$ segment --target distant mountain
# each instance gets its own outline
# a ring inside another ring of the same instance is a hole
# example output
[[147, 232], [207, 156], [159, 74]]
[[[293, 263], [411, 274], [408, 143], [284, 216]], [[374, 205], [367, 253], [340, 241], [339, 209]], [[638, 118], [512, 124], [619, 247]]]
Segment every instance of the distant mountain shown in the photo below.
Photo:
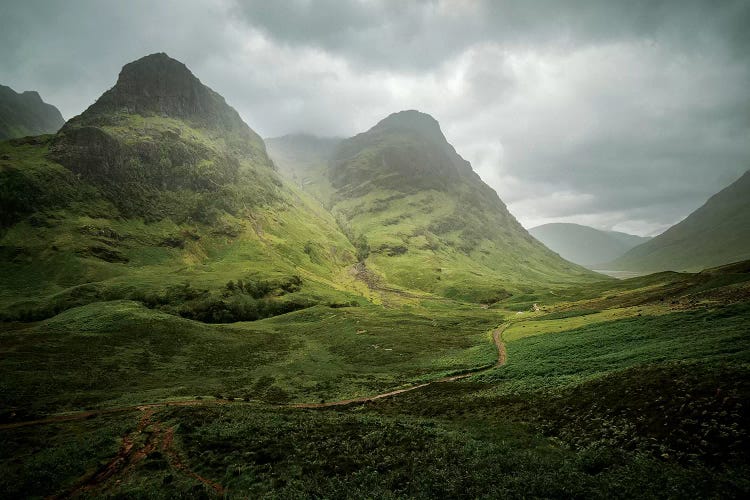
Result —
[[437, 121], [429, 115], [412, 110], [392, 114], [366, 132], [340, 142], [323, 169], [325, 155], [330, 144], [314, 143], [315, 154], [293, 167], [282, 167], [285, 161], [310, 147], [310, 139], [295, 138], [271, 142], [270, 150], [280, 169], [306, 175], [305, 187], [329, 206], [341, 226], [355, 244], [360, 258], [367, 270], [386, 282], [448, 296], [481, 302], [491, 302], [524, 292], [529, 286], [544, 283], [549, 286], [573, 280], [602, 278], [578, 266], [565, 261], [532, 238], [509, 212], [494, 190], [488, 187], [447, 141]]
[[604, 231], [583, 225], [568, 223], [552, 223], [542, 225], [529, 229], [529, 233], [565, 259], [578, 264], [591, 268], [603, 263], [608, 262], [622, 255], [631, 248], [650, 240], [650, 238], [612, 231]]
[[9, 87], [0, 85], [0, 140], [19, 137], [54, 133], [58, 131], [64, 123], [64, 119], [57, 108], [44, 102], [36, 91], [26, 91], [19, 94]]
[[634, 248], [621, 257], [606, 265], [605, 269], [630, 271], [651, 272], [668, 270], [683, 271], [695, 271], [743, 260], [750, 259], [750, 170], [732, 184], [710, 198], [706, 203], [683, 220], [652, 240]]

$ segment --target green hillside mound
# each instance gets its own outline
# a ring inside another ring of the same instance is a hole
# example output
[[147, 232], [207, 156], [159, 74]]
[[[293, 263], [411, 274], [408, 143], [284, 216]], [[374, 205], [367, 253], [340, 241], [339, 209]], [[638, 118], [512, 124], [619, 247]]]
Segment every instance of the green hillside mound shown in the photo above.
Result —
[[750, 170], [734, 183], [713, 196], [702, 206], [682, 221], [648, 242], [633, 248], [621, 257], [606, 265], [606, 269], [631, 271], [652, 272], [667, 270], [688, 271], [699, 271], [703, 269], [750, 259]]

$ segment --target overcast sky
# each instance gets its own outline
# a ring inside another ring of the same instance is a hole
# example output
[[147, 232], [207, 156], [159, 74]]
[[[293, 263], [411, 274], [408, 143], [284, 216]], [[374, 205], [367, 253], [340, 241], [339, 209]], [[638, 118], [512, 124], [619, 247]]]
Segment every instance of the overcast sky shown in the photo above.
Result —
[[121, 65], [147, 54], [162, 51], [186, 63], [203, 82], [226, 97], [251, 127], [265, 137], [295, 132], [347, 136], [363, 131], [391, 112], [414, 108], [431, 114], [439, 121], [447, 138], [497, 192], [524, 226], [563, 220], [640, 234], [655, 234], [684, 217], [750, 167], [750, 1], [633, 0], [613, 1], [518, 0], [387, 1], [299, 0], [290, 1], [0, 0], [0, 82], [18, 91], [36, 89], [68, 118], [79, 113], [115, 82]]

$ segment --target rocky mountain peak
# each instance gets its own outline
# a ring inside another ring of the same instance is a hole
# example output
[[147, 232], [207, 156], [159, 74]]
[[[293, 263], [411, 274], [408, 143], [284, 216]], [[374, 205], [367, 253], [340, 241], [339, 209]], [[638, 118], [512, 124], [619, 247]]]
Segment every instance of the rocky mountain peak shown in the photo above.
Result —
[[439, 122], [430, 115], [416, 110], [406, 110], [393, 113], [379, 122], [371, 131], [406, 131], [416, 133], [427, 139], [440, 143], [446, 143], [447, 141], [440, 128]]
[[158, 115], [186, 120], [203, 127], [234, 131], [248, 128], [234, 109], [229, 106], [221, 96], [206, 86], [182, 63], [163, 53], [155, 53], [127, 64], [121, 69], [116, 85], [106, 92], [78, 118], [85, 123], [91, 118], [103, 115], [118, 113], [135, 114], [146, 116]]

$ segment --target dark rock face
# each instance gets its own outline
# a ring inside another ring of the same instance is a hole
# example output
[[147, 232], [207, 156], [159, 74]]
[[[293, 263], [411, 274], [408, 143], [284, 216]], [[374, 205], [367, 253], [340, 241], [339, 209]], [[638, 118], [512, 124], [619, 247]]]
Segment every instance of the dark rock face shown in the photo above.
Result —
[[184, 64], [162, 53], [156, 53], [125, 65], [119, 75], [116, 85], [104, 94], [80, 116], [83, 121], [93, 116], [119, 113], [136, 114], [144, 116], [157, 115], [183, 119], [205, 128], [214, 128], [231, 131], [250, 131], [237, 112], [227, 105], [223, 97], [201, 83]]
[[332, 161], [331, 182], [337, 188], [356, 185], [368, 180], [384, 188], [400, 190], [427, 189], [448, 190], [453, 183], [461, 179], [481, 182], [467, 161], [463, 159], [447, 141], [437, 121], [431, 115], [412, 110], [395, 113], [382, 120], [370, 130], [342, 142], [339, 146]]
[[0, 85], [0, 140], [31, 135], [49, 134], [57, 131], [64, 123], [63, 117], [57, 108], [44, 102], [36, 91], [27, 91], [19, 94], [9, 87]]
[[[54, 152], [57, 161], [79, 174], [101, 186], [114, 189], [121, 188], [129, 183], [136, 182], [161, 190], [189, 189], [195, 191], [214, 191], [220, 186], [237, 181], [240, 161], [235, 157], [227, 154], [218, 154], [199, 142], [182, 139], [173, 132], [151, 133], [156, 136], [154, 141], [142, 141], [130, 144], [122, 143], [100, 128], [85, 126], [69, 129], [66, 133], [64, 147], [56, 146]], [[213, 167], [210, 171], [198, 173], [200, 162], [210, 162]]]
[[[268, 199], [275, 187], [267, 185], [276, 175], [261, 138], [244, 123], [238, 113], [218, 94], [201, 83], [184, 64], [160, 53], [150, 55], [124, 66], [114, 87], [106, 92], [82, 114], [68, 121], [56, 136], [50, 149], [50, 158], [98, 187], [107, 198], [118, 207], [123, 215], [150, 218], [175, 217], [204, 218], [208, 205], [223, 211], [227, 206], [249, 206], [254, 201], [241, 194], [252, 191], [257, 198]], [[190, 199], [194, 208], [185, 209]], [[265, 184], [258, 183], [259, 178], [265, 179]]]

